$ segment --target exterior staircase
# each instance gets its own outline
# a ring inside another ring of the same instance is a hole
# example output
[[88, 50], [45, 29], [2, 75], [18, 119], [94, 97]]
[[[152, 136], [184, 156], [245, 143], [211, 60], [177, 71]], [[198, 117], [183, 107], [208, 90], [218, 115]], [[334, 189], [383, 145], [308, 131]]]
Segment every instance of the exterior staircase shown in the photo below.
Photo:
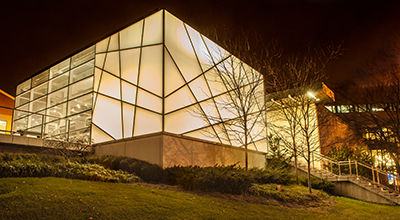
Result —
[[[354, 198], [359, 200], [382, 204], [395, 205], [400, 205], [400, 189], [398, 180], [399, 180], [398, 176], [378, 169], [374, 167], [355, 161], [337, 161], [323, 155], [313, 155], [314, 161], [311, 165], [311, 169], [310, 174], [320, 179], [325, 179], [335, 183], [334, 194], [337, 195]], [[307, 174], [307, 167], [305, 162], [298, 162], [298, 169]], [[364, 177], [369, 175], [373, 178]]]

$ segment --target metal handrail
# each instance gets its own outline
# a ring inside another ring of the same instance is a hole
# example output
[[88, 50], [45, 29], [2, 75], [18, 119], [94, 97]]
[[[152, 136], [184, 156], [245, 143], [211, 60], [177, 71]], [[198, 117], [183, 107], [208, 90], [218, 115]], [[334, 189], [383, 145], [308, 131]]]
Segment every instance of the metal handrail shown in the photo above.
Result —
[[[400, 193], [399, 179], [400, 179], [399, 175], [392, 173], [387, 172], [377, 167], [360, 162], [356, 160], [340, 161], [327, 157], [329, 156], [319, 154], [315, 152], [313, 154], [314, 159], [316, 157], [321, 161], [326, 160], [328, 163], [331, 173], [336, 175], [333, 170], [333, 166], [336, 165], [338, 168], [338, 177], [343, 175], [342, 171], [346, 168], [348, 168], [348, 175], [358, 177], [356, 178], [361, 178], [367, 181], [371, 181], [372, 183], [377, 185], [388, 190], [390, 189], [393, 190], [393, 188], [389, 188], [393, 186], [396, 193]], [[360, 169], [363, 168], [369, 170], [370, 174], [372, 175], [372, 179], [371, 179], [365, 175], [360, 174]], [[393, 184], [389, 184], [389, 177], [392, 176], [393, 180]], [[354, 167], [355, 173], [352, 173]], [[386, 178], [382, 180], [382, 176]], [[324, 169], [324, 166], [319, 168]]]

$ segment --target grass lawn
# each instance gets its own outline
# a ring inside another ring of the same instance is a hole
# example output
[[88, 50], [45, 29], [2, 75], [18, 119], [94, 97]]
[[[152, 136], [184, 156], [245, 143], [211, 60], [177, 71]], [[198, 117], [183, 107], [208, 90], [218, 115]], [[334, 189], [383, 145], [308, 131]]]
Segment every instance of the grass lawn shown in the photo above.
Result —
[[0, 219], [325, 219], [400, 219], [400, 207], [380, 205], [344, 198], [338, 198], [336, 206], [304, 209], [279, 207], [275, 206], [251, 204], [195, 195], [188, 193], [156, 189], [138, 185], [115, 183], [96, 182], [58, 178], [1, 178], [0, 183]]

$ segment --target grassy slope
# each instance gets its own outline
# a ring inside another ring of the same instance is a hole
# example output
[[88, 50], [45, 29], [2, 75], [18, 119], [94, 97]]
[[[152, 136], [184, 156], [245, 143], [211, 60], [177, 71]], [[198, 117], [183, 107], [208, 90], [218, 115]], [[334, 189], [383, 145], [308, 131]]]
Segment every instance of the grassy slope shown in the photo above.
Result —
[[122, 219], [325, 219], [398, 219], [400, 214], [400, 207], [378, 205], [339, 197], [337, 205], [330, 207], [313, 208], [309, 210], [243, 203], [213, 198], [203, 197], [184, 193], [154, 189], [143, 186], [133, 186], [129, 184], [122, 184], [95, 182], [57, 178], [6, 178], [0, 180], [0, 219]]

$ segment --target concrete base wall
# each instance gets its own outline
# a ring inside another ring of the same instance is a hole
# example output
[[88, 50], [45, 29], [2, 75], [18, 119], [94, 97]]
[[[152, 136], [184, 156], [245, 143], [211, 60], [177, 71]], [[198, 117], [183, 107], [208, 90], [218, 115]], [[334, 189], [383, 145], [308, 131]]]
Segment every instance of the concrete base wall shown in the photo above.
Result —
[[338, 181], [336, 182], [335, 183], [334, 194], [339, 196], [343, 196], [357, 199], [363, 201], [371, 202], [376, 203], [392, 205], [396, 205], [395, 203], [387, 199], [360, 186], [350, 181]]
[[[176, 165], [188, 166], [191, 165], [205, 166], [224, 165], [229, 165], [237, 163], [242, 167], [245, 167], [245, 153], [244, 149], [240, 148], [217, 144], [193, 138], [184, 137], [172, 134], [163, 133], [154, 135], [133, 138], [95, 145], [95, 155], [108, 155], [125, 156], [147, 161], [151, 163], [157, 164], [163, 167], [170, 167]], [[264, 167], [266, 162], [265, 153], [249, 150], [248, 157], [249, 167]]]

